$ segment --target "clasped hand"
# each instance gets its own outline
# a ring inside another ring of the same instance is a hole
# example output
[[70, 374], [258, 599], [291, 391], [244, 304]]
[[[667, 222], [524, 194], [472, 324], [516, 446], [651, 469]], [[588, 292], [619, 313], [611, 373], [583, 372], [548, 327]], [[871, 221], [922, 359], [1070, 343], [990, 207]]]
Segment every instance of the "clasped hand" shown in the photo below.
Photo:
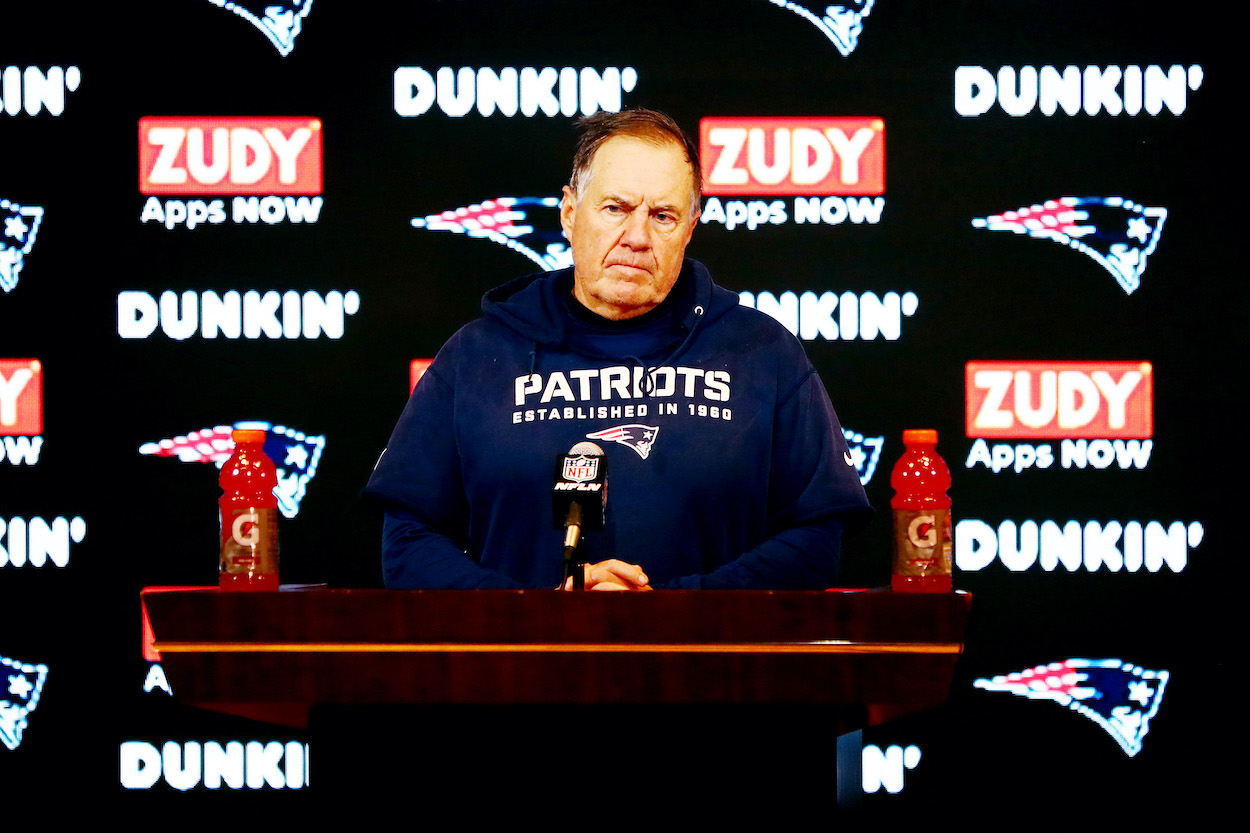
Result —
[[[585, 590], [608, 591], [649, 591], [653, 589], [649, 584], [649, 579], [640, 567], [614, 559], [610, 559], [593, 564], [583, 565], [585, 581]], [[572, 590], [572, 578], [566, 579], [561, 589]]]

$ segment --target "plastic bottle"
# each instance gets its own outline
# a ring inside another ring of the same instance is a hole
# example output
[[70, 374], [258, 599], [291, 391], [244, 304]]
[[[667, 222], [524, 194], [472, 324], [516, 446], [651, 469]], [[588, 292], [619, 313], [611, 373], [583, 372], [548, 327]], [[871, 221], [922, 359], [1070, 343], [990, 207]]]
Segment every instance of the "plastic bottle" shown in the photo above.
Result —
[[277, 483], [276, 467], [263, 451], [266, 431], [236, 429], [231, 433], [236, 447], [234, 453], [221, 469], [219, 483], [223, 491], [220, 501], [220, 586], [222, 590], [243, 591], [278, 590], [278, 515], [277, 500], [273, 490]]
[[952, 588], [952, 546], [950, 512], [951, 499], [947, 492], [951, 485], [950, 470], [936, 451], [937, 431], [929, 429], [908, 429], [902, 434], [906, 450], [892, 471], [891, 484], [896, 494], [891, 500], [894, 519], [894, 555], [891, 585], [895, 592], [950, 592]]

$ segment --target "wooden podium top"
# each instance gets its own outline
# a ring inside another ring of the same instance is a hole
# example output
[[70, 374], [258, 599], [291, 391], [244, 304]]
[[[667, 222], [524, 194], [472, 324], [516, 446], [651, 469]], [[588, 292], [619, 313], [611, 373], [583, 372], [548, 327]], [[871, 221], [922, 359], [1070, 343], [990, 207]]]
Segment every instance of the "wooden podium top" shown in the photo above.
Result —
[[308, 707], [315, 703], [816, 703], [881, 707], [906, 713], [945, 702], [972, 601], [968, 594], [897, 594], [886, 591], [783, 592], [763, 591], [659, 591], [647, 593], [576, 593], [549, 591], [386, 591], [290, 587], [271, 593], [220, 592], [215, 588], [142, 591], [142, 599], [174, 697], [195, 705], [291, 725], [306, 725]]

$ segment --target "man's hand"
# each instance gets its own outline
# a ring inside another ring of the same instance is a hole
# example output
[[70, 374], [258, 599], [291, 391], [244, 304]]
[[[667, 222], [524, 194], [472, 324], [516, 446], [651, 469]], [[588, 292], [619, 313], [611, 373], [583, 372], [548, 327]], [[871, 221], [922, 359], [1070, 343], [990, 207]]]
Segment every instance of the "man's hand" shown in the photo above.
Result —
[[[591, 564], [584, 565], [585, 589], [600, 591], [650, 591], [649, 579], [639, 566], [613, 559]], [[563, 589], [572, 590], [572, 578], [565, 581]]]

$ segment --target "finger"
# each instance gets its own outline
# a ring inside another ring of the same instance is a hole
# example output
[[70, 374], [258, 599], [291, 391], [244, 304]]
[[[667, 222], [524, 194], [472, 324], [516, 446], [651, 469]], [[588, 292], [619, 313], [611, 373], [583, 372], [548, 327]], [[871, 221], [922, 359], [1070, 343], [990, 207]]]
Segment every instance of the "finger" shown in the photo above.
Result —
[[622, 578], [607, 570], [597, 572], [597, 580], [587, 584], [585, 589], [592, 590], [615, 591], [649, 591], [653, 589], [649, 586], [637, 584]]
[[607, 570], [614, 575], [630, 584], [640, 586], [648, 584], [649, 579], [639, 566], [613, 559], [594, 565]]
[[585, 589], [629, 589], [632, 585], [609, 570], [599, 568], [599, 565], [588, 565], [585, 576]]
[[596, 584], [592, 587], [588, 585], [587, 590], [604, 591], [650, 592], [654, 589], [650, 586], [629, 584], [613, 581], [603, 581]]

